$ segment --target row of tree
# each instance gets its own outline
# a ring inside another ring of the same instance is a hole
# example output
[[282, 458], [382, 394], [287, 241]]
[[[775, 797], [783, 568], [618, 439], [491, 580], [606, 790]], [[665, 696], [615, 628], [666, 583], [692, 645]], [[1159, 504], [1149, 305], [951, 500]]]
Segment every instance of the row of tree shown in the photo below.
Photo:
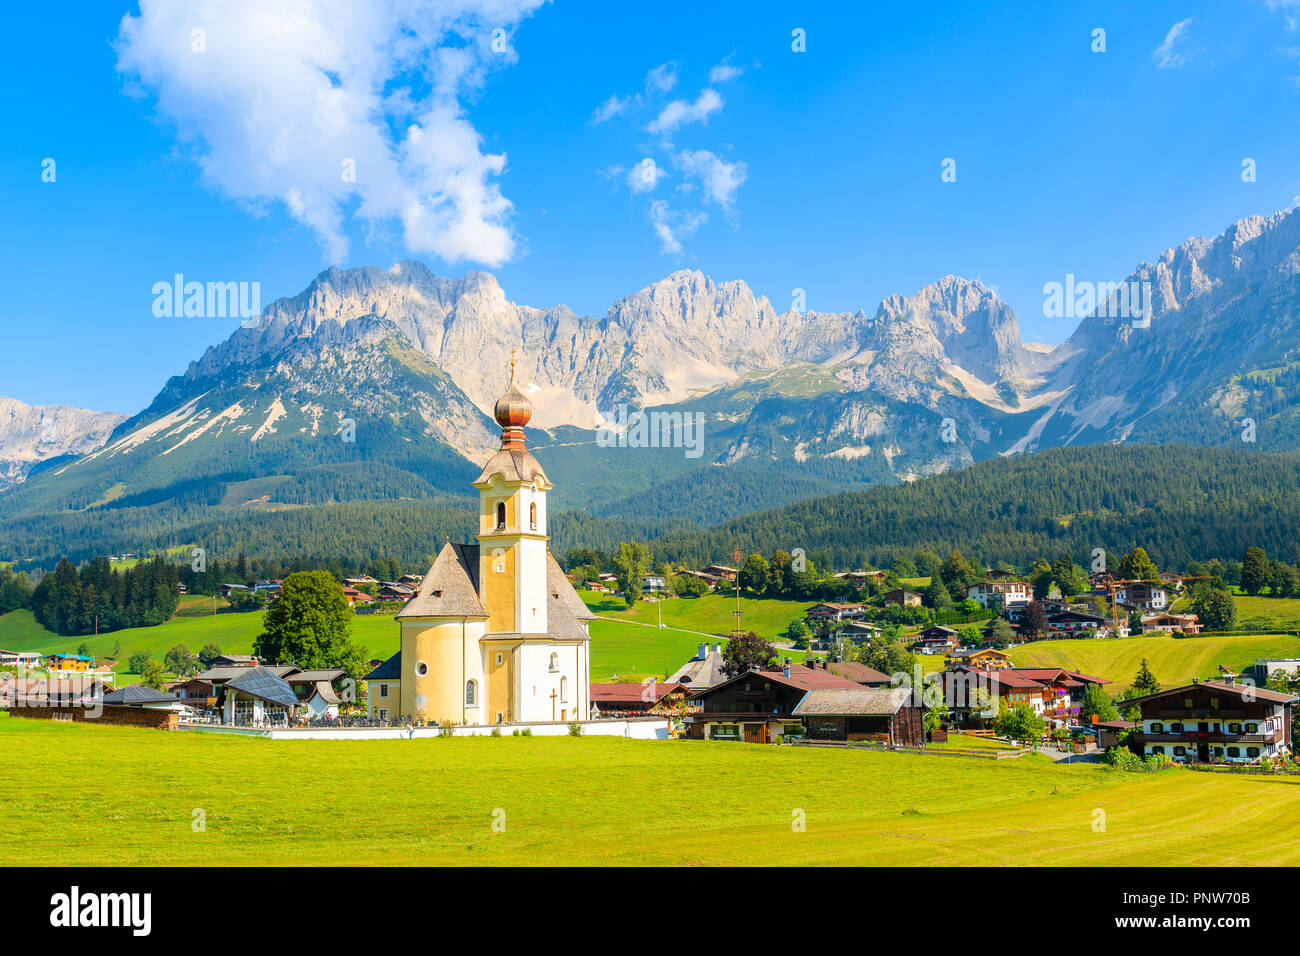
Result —
[[113, 570], [107, 558], [97, 558], [79, 569], [66, 559], [61, 560], [52, 573], [45, 575], [32, 591], [27, 603], [39, 623], [60, 635], [81, 635], [163, 623], [173, 615], [179, 603], [179, 578], [176, 566], [159, 555], [150, 561], [142, 561], [125, 571]]

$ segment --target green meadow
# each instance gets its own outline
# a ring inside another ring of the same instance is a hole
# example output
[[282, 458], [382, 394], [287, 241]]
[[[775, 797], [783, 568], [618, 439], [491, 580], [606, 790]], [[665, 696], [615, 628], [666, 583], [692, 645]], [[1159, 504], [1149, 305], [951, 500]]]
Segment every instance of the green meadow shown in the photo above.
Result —
[[[1128, 775], [1090, 764], [1059, 765], [1040, 755], [1002, 761], [833, 749], [593, 737], [461, 738], [378, 741], [277, 741], [0, 717], [0, 820], [9, 865], [713, 865], [1062, 865], [1219, 866], [1300, 864], [1300, 842], [1280, 838], [1300, 815], [1300, 779], [1232, 777], [1180, 770]], [[68, 839], [68, 833], [93, 834], [93, 839]]]
[[[728, 634], [735, 629], [736, 600], [734, 595], [707, 594], [698, 598], [676, 598], [658, 602], [639, 601], [630, 609], [623, 600], [612, 595], [581, 591], [580, 595], [594, 613], [606, 618], [656, 624], [661, 610], [663, 623], [668, 626], [710, 635]], [[742, 594], [740, 605], [742, 629], [753, 631], [770, 640], [776, 639], [795, 618], [800, 618], [817, 602], [762, 598]]]
[[1114, 695], [1130, 687], [1144, 657], [1158, 682], [1167, 687], [1188, 683], [1194, 678], [1216, 677], [1220, 663], [1238, 672], [1261, 657], [1300, 657], [1300, 638], [1286, 635], [1204, 635], [1176, 638], [1164, 633], [1117, 639], [1093, 639], [1040, 641], [1010, 649], [1008, 653], [1014, 665], [1065, 667], [1112, 680], [1106, 691]]

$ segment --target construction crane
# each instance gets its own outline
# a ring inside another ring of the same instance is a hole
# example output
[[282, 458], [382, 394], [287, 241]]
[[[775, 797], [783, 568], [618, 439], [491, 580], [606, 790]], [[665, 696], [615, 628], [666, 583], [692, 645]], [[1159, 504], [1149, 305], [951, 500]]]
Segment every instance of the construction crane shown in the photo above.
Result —
[[[1159, 577], [1148, 579], [1128, 579], [1108, 578], [1103, 586], [1107, 589], [1110, 601], [1112, 614], [1112, 633], [1115, 637], [1119, 637], [1118, 630], [1119, 619], [1116, 593], [1119, 588], [1135, 584], [1150, 584], [1165, 587], [1164, 583]], [[1179, 576], [1183, 582], [1198, 580], [1212, 580], [1216, 576], [1210, 575], [1199, 575], [1195, 576]]]

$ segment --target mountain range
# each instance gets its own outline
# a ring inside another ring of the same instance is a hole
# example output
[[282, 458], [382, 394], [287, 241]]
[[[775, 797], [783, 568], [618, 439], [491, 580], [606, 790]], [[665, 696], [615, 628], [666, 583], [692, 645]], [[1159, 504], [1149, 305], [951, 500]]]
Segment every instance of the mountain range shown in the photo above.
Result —
[[[149, 407], [128, 418], [61, 407], [55, 413], [0, 399], [0, 521], [17, 554], [43, 553], [39, 516], [62, 515], [124, 529], [129, 509], [149, 509], [181, 541], [187, 519], [380, 499], [434, 499], [460, 495], [499, 438], [490, 411], [505, 386], [511, 359], [536, 408], [529, 435], [557, 488], [557, 506], [642, 521], [715, 524], [743, 513], [865, 485], [912, 480], [996, 456], [1062, 446], [1120, 442], [1240, 446], [1276, 451], [1300, 447], [1300, 277], [1300, 216], [1295, 211], [1240, 220], [1214, 239], [1193, 238], [1134, 268], [1124, 285], [1144, 288], [1149, 309], [1141, 322], [1091, 301], [1072, 336], [1054, 348], [1022, 342], [1015, 312], [980, 282], [949, 275], [911, 295], [892, 295], [869, 313], [778, 312], [740, 280], [717, 283], [699, 271], [679, 271], [614, 303], [602, 317], [580, 316], [564, 306], [542, 309], [513, 303], [489, 273], [442, 278], [418, 262], [323, 272], [299, 295], [278, 300], [163, 386]], [[680, 449], [607, 447], [598, 429], [619, 420], [620, 407], [704, 416], [703, 455], [692, 459]], [[60, 426], [56, 443], [38, 436], [52, 413]]]

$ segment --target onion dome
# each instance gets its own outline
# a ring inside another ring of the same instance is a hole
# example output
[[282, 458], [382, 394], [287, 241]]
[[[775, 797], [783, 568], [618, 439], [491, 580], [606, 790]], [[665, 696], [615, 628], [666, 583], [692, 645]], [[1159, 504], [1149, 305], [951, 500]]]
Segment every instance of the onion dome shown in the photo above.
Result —
[[506, 391], [496, 403], [494, 409], [495, 420], [502, 428], [502, 449], [521, 449], [525, 448], [523, 427], [530, 420], [532, 413], [532, 405], [515, 381], [515, 363], [512, 352], [510, 383]]

